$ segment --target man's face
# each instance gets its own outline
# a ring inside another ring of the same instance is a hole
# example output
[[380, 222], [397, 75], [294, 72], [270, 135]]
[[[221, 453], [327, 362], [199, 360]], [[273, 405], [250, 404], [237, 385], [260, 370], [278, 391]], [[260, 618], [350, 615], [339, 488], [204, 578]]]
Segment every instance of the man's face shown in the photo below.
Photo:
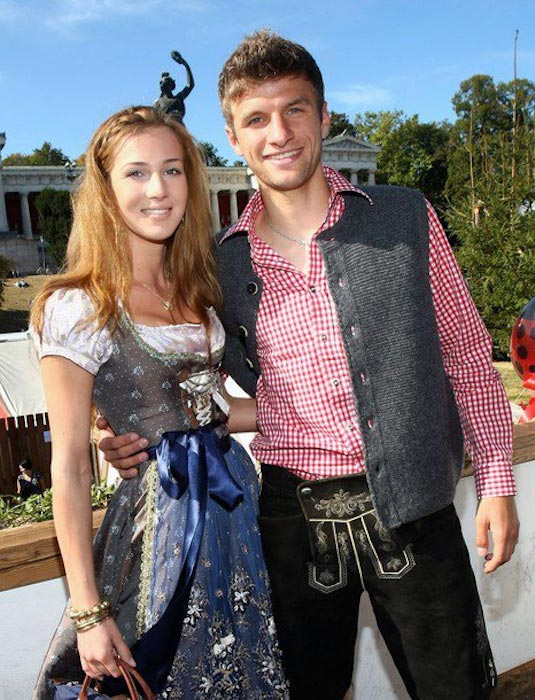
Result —
[[322, 139], [327, 135], [329, 128], [329, 118], [326, 103], [319, 114], [315, 91], [309, 81], [297, 75], [263, 82], [252, 87], [233, 103], [233, 126], [226, 129], [229, 140], [236, 153], [244, 158], [257, 178], [260, 188], [282, 191], [298, 190], [317, 177], [322, 177], [321, 162]]

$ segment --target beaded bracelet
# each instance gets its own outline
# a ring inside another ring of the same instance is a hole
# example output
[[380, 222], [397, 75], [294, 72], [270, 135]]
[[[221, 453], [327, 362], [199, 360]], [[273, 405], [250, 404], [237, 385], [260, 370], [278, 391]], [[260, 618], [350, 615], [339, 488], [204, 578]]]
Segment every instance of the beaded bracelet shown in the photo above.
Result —
[[77, 622], [80, 622], [95, 615], [99, 615], [106, 612], [106, 616], [109, 616], [111, 609], [111, 605], [108, 599], [104, 599], [90, 608], [83, 610], [75, 610], [71, 609], [68, 614], [71, 619]]

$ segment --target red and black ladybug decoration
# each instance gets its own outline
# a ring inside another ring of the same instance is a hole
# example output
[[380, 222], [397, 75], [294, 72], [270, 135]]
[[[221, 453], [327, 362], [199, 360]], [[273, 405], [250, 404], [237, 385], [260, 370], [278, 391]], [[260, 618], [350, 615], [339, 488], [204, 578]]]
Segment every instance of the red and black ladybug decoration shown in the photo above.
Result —
[[511, 360], [516, 371], [522, 380], [524, 387], [531, 390], [535, 390], [535, 297], [533, 297], [524, 308], [514, 324], [511, 339]]

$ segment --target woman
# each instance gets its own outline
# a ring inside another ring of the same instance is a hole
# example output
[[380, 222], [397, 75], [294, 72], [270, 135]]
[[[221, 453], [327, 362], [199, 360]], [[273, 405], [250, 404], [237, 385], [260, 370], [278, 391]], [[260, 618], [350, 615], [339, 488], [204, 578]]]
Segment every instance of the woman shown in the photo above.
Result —
[[[258, 699], [287, 697], [270, 610], [268, 586], [256, 523], [256, 474], [244, 451], [228, 438], [224, 415], [229, 409], [216, 372], [224, 349], [224, 333], [214, 310], [220, 299], [210, 252], [211, 224], [205, 173], [197, 147], [183, 126], [149, 107], [131, 107], [112, 116], [95, 132], [87, 151], [85, 176], [74, 198], [74, 221], [68, 248], [66, 273], [50, 281], [33, 306], [32, 324], [40, 345], [41, 369], [48, 406], [53, 445], [52, 472], [55, 522], [72, 601], [52, 642], [34, 693], [34, 700], [54, 698], [54, 683], [90, 676], [104, 679], [108, 695], [120, 689], [109, 676], [120, 677], [115, 655], [138, 668], [160, 698]], [[91, 475], [87, 446], [93, 401], [118, 434], [134, 427], [150, 438], [152, 459], [143, 464], [138, 477], [118, 487], [92, 549], [89, 490]], [[255, 409], [249, 400], [234, 400], [229, 425], [232, 430], [251, 430]]]
[[21, 497], [22, 500], [25, 500], [31, 496], [36, 494], [41, 495], [45, 489], [43, 477], [40, 472], [34, 472], [33, 469], [31, 460], [25, 459], [19, 463], [19, 475], [17, 478], [17, 495]]

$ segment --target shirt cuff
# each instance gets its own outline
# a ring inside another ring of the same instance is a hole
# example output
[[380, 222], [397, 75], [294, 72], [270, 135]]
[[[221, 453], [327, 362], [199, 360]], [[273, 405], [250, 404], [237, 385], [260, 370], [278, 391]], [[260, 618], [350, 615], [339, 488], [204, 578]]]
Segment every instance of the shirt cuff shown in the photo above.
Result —
[[486, 464], [484, 468], [480, 468], [475, 471], [476, 492], [479, 500], [488, 497], [513, 496], [517, 495], [516, 485], [513, 468], [510, 464], [504, 463], [498, 463], [490, 465]]

